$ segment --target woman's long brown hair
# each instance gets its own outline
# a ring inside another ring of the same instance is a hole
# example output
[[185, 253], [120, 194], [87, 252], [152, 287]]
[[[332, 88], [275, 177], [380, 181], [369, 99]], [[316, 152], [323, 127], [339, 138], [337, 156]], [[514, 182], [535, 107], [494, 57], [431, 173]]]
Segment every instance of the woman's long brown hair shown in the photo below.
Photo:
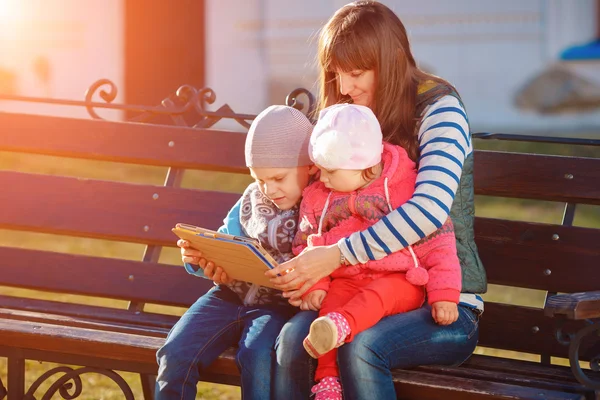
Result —
[[371, 106], [380, 123], [385, 141], [405, 147], [411, 159], [416, 161], [419, 153], [417, 133], [419, 117], [416, 113], [418, 84], [430, 80], [446, 85], [450, 85], [439, 77], [426, 73], [418, 68], [411, 51], [405, 27], [395, 13], [383, 4], [375, 1], [358, 1], [340, 8], [324, 26], [319, 37], [318, 50], [318, 59], [320, 70], [319, 84], [320, 88], [317, 111], [334, 104], [352, 101], [350, 97], [340, 94], [339, 83], [336, 75], [337, 71], [348, 72], [358, 70], [374, 70], [376, 78], [375, 102]]

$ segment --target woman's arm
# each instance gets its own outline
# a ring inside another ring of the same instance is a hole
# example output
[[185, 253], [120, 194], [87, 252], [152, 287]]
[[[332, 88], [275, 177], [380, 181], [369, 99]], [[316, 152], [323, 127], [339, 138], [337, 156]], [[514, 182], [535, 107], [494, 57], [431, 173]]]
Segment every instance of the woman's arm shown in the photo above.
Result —
[[352, 234], [349, 238], [339, 240], [338, 245], [349, 264], [357, 264], [380, 259], [415, 243], [440, 228], [448, 217], [459, 183], [465, 158], [472, 152], [471, 138], [466, 113], [456, 97], [447, 95], [443, 97], [429, 107], [424, 116], [418, 134], [421, 155], [419, 161], [415, 192], [412, 198], [365, 231]]

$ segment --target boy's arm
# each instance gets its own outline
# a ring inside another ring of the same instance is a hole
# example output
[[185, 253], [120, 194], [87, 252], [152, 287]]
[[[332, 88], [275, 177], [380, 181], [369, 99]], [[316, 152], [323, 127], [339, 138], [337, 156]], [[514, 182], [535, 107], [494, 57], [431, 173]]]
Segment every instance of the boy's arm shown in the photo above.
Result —
[[[217, 231], [221, 233], [237, 236], [247, 236], [243, 230], [240, 221], [240, 214], [241, 204], [242, 198], [240, 198], [230, 210], [227, 215], [223, 220], [223, 224]], [[203, 269], [188, 263], [184, 263], [184, 267], [186, 271], [192, 275], [208, 279], [203, 273]]]

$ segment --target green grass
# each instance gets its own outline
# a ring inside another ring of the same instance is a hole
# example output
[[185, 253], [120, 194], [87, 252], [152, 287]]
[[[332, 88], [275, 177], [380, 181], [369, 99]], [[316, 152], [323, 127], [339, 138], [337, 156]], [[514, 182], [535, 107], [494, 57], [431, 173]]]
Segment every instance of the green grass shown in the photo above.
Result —
[[[67, 160], [55, 157], [13, 154], [0, 152], [0, 169], [37, 173], [83, 177], [88, 178], [162, 185], [167, 172], [166, 168], [141, 166], [80, 160]], [[73, 237], [61, 237], [45, 234], [0, 230], [0, 245], [22, 248], [32, 248], [86, 255], [137, 260], [141, 259], [144, 249], [143, 245]], [[564, 206], [558, 203], [483, 197], [478, 197], [476, 201], [477, 215], [481, 216], [550, 223], [560, 223]], [[476, 147], [482, 149], [592, 157], [600, 158], [600, 149], [596, 148], [477, 140]], [[182, 182], [182, 187], [206, 190], [218, 190], [240, 193], [250, 181], [249, 177], [243, 175], [197, 171], [187, 171]], [[539, 307], [543, 304], [545, 293], [541, 291], [502, 287], [490, 284], [489, 292], [484, 296], [486, 300]], [[51, 293], [52, 294], [12, 288], [0, 287], [0, 294], [24, 296], [34, 298], [49, 298], [61, 301], [100, 305], [126, 309], [127, 302]], [[84, 391], [80, 399], [122, 399], [121, 392], [111, 380], [96, 374], [85, 374], [83, 378]], [[240, 388], [206, 383], [199, 383], [197, 399], [223, 400], [240, 398]], [[578, 206], [574, 225], [600, 228], [600, 206]], [[44, 372], [56, 366], [55, 364], [30, 361], [26, 364], [27, 374], [26, 389]], [[478, 348], [476, 352], [484, 354], [500, 354], [504, 356], [538, 361], [540, 356]], [[139, 376], [132, 373], [120, 373], [134, 391], [135, 398], [142, 398]], [[179, 256], [176, 249], [163, 249], [160, 262], [170, 264], [179, 264]], [[147, 305], [145, 310], [181, 315], [185, 309]], [[0, 358], [0, 376], [6, 383], [6, 359]], [[43, 393], [48, 387], [47, 383], [38, 393]], [[59, 395], [52, 399], [61, 399]]]

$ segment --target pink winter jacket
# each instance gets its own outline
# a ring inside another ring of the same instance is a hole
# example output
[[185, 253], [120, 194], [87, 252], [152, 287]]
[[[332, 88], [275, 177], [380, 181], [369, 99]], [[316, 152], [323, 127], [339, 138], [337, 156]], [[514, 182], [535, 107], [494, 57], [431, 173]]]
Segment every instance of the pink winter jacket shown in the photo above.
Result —
[[[415, 164], [402, 147], [385, 143], [382, 158], [383, 168], [382, 175], [365, 188], [349, 193], [332, 191], [319, 181], [314, 182], [304, 190], [299, 217], [299, 227], [293, 242], [293, 252], [297, 255], [308, 247], [334, 244], [353, 233], [367, 229], [384, 216], [391, 212], [385, 193], [387, 185], [391, 206], [394, 210], [410, 199], [414, 192], [417, 173]], [[456, 241], [452, 224], [449, 218], [440, 229], [412, 246], [419, 262], [419, 266], [428, 270], [429, 278], [426, 287], [429, 304], [444, 300], [458, 303], [461, 287], [461, 273], [456, 248]], [[380, 277], [390, 272], [405, 271], [415, 268], [415, 264], [409, 250], [405, 248], [382, 259], [354, 266], [342, 266], [334, 271], [331, 276], [323, 279], [313, 286], [305, 295], [314, 290], [320, 289], [328, 290], [330, 278], [351, 277], [358, 279], [369, 277]], [[322, 231], [319, 236], [319, 223], [329, 195], [329, 201], [322, 225]]]

